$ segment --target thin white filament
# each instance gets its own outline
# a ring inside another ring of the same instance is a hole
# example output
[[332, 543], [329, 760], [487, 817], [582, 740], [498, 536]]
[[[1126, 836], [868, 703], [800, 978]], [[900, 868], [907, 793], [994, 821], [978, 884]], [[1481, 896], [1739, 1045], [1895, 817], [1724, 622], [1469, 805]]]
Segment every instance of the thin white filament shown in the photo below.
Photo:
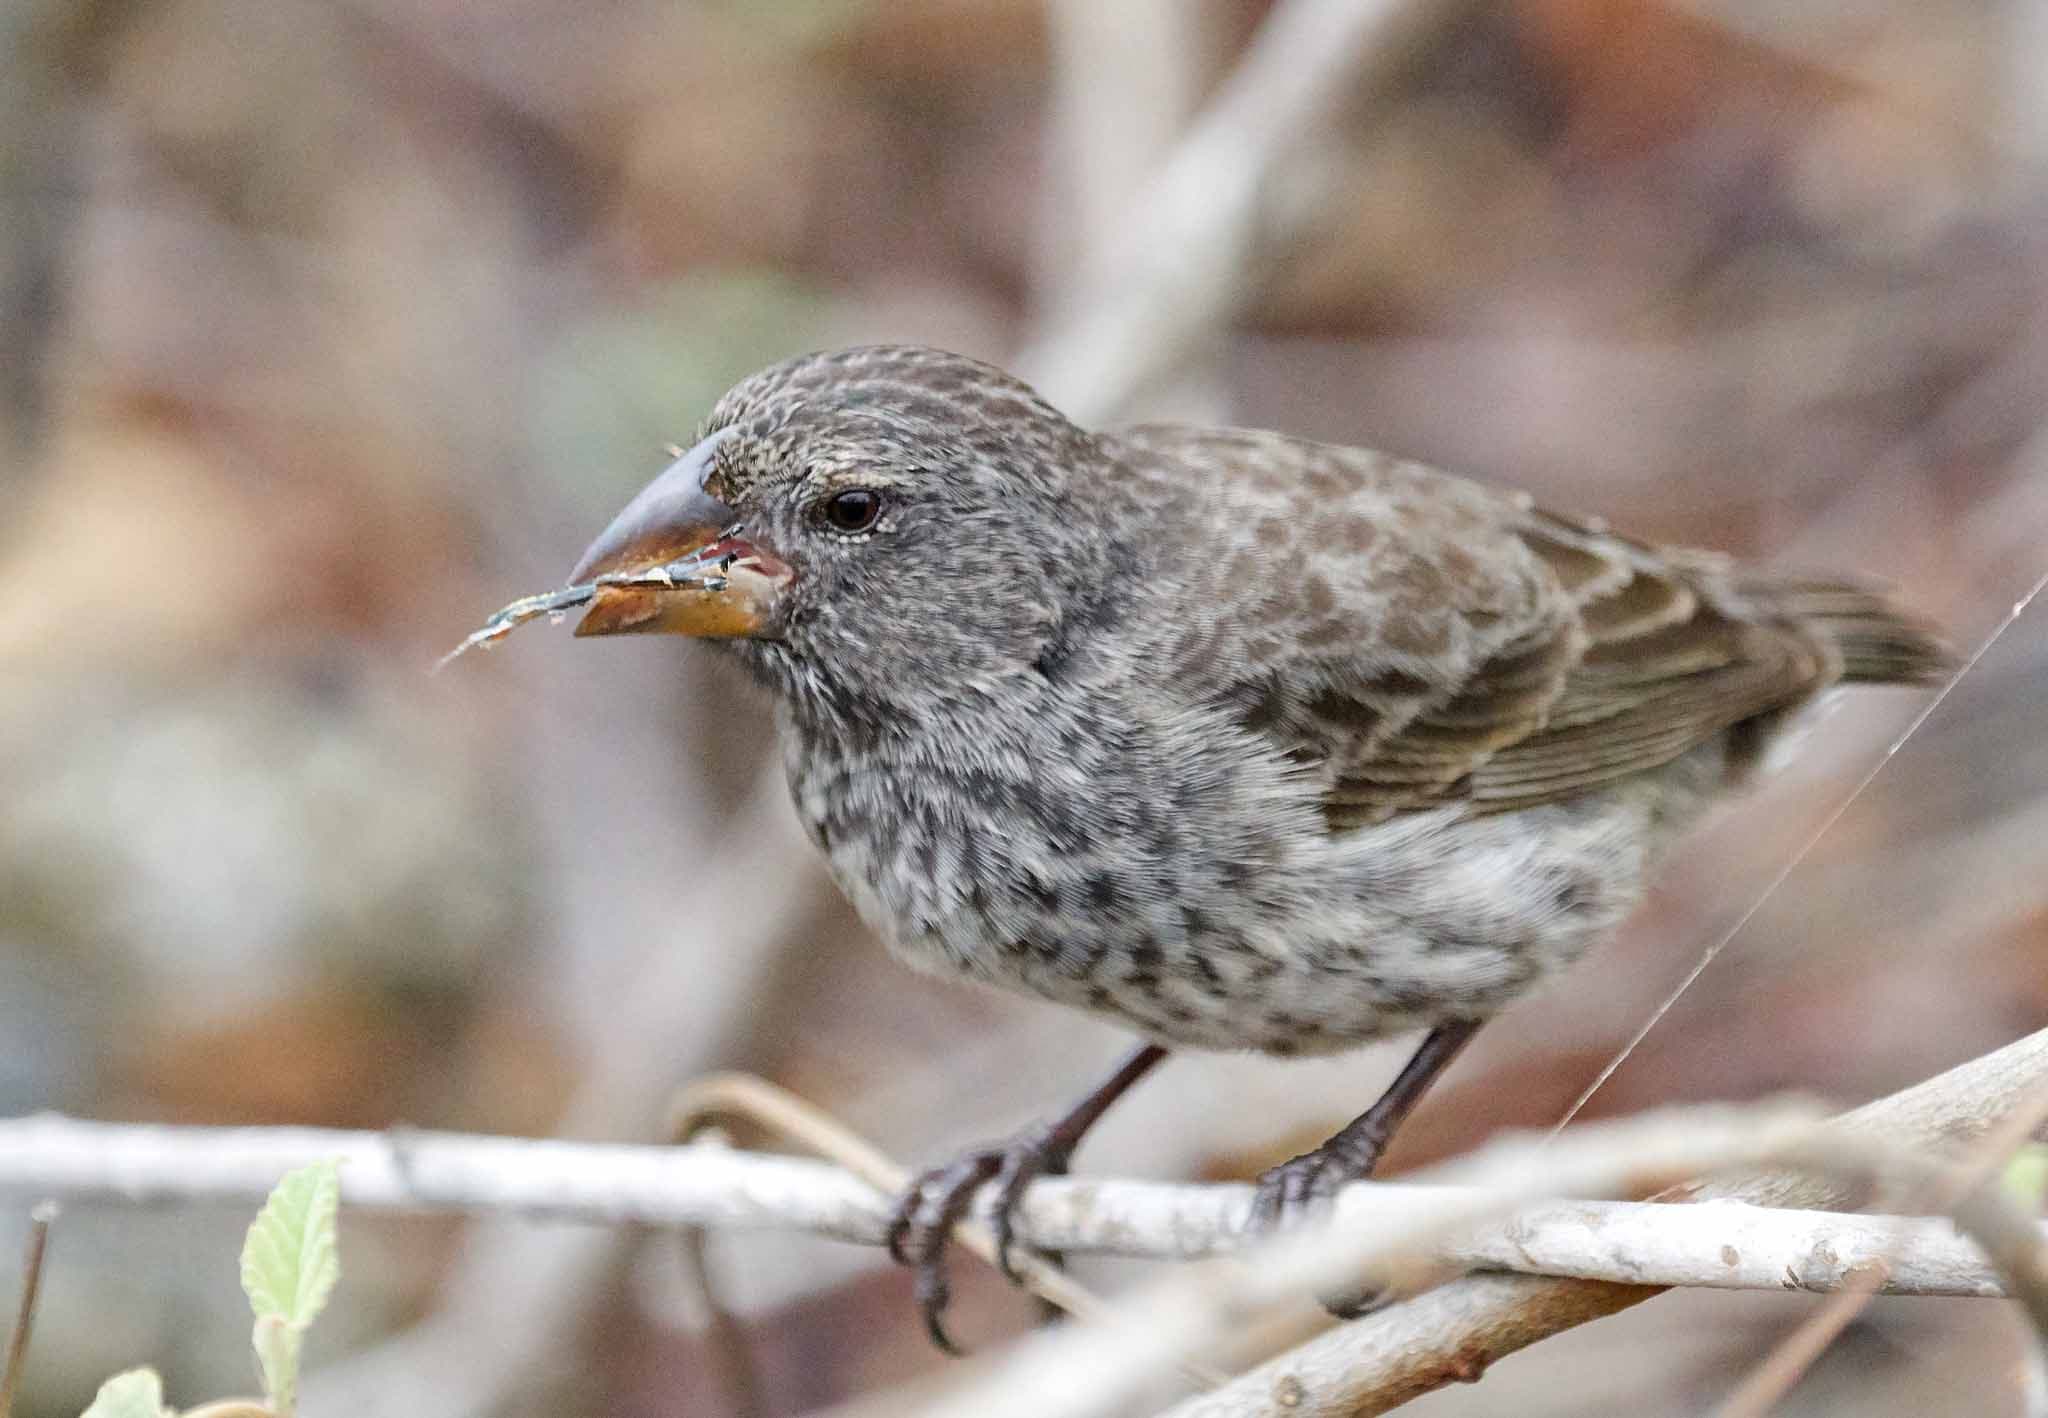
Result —
[[1767, 883], [1743, 913], [1705, 949], [1687, 973], [1579, 1095], [1551, 1130], [1553, 1136], [1571, 1123], [1718, 956], [1748, 924], [1904, 746], [1925, 725], [1955, 689], [2048, 586], [2048, 573], [2044, 573], [2011, 607], [2007, 614], [1973, 651]]

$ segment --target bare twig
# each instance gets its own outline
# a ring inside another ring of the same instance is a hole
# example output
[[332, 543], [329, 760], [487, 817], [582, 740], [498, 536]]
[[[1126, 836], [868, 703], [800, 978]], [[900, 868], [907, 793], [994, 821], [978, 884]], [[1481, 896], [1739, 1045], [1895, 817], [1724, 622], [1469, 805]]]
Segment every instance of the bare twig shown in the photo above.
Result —
[[[210, 1129], [119, 1125], [43, 1116], [0, 1122], [0, 1192], [33, 1187], [78, 1199], [153, 1204], [199, 1200], [259, 1200], [279, 1174], [312, 1159], [340, 1158], [344, 1204], [359, 1210], [449, 1210], [601, 1224], [794, 1230], [864, 1244], [879, 1244], [889, 1211], [886, 1194], [841, 1168], [708, 1146], [680, 1148], [414, 1133], [404, 1135], [315, 1129]], [[1451, 1264], [1646, 1283], [1682, 1283], [1722, 1288], [1831, 1290], [1897, 1239], [1894, 1293], [1991, 1296], [2004, 1293], [1977, 1250], [1953, 1236], [1949, 1223], [1721, 1204], [1711, 1208], [1587, 1201], [1540, 1205], [1447, 1243], [1441, 1254]], [[1236, 1249], [1251, 1193], [1247, 1186], [1045, 1179], [1030, 1187], [1018, 1217], [1020, 1237], [1046, 1249], [1176, 1259], [1222, 1255]], [[1412, 1225], [1419, 1209], [1459, 1198], [1456, 1188], [1373, 1183], [1346, 1189], [1337, 1213], [1360, 1226], [1397, 1230]]]
[[1281, 0], [1245, 55], [1148, 182], [1135, 193], [1115, 239], [1085, 258], [1079, 276], [1046, 327], [1018, 359], [1019, 372], [1075, 417], [1087, 423], [1119, 411], [1165, 376], [1232, 314], [1250, 283], [1245, 277], [1270, 175], [1340, 103], [1369, 90], [1375, 72], [1384, 72], [1418, 48], [1423, 34], [1463, 10], [1464, 0]]
[[[108, 1124], [44, 1116], [0, 1122], [0, 1191], [38, 1189], [80, 1200], [159, 1205], [180, 1201], [259, 1201], [278, 1175], [311, 1159], [340, 1158], [344, 1203], [354, 1209], [410, 1212], [448, 1210], [607, 1225], [803, 1231], [840, 1241], [879, 1244], [890, 1207], [868, 1172], [706, 1146], [675, 1148], [425, 1133], [391, 1134], [313, 1129], [210, 1129]], [[1902, 1219], [1752, 1206], [1573, 1201], [1539, 1204], [1446, 1242], [1437, 1254], [1449, 1265], [1629, 1282], [1739, 1289], [1837, 1290], [1876, 1257], [1891, 1255], [1890, 1294], [2002, 1296], [1999, 1277], [1945, 1219]], [[1020, 1237], [1044, 1249], [1190, 1260], [1237, 1250], [1251, 1189], [1241, 1185], [1176, 1185], [1115, 1180], [1044, 1179], [1030, 1187], [1018, 1218]], [[1419, 1210], [1463, 1199], [1483, 1210], [1489, 1199], [1454, 1187], [1372, 1183], [1345, 1190], [1337, 1214], [1360, 1226], [1394, 1231], [1412, 1227]], [[735, 1111], [732, 1075], [714, 1084], [720, 1112]], [[787, 1134], [820, 1151], [818, 1134], [798, 1127]]]
[[1181, 136], [1199, 100], [1208, 60], [1215, 56], [1216, 0], [1127, 0], [1112, 6], [1093, 0], [1054, 0], [1046, 13], [1052, 64], [1046, 118], [1047, 188], [1037, 286], [1054, 292], [1066, 285], [1090, 251], [1111, 241], [1128, 218], [1131, 200]]
[[[1205, 1351], [1273, 1306], [1308, 1293], [1347, 1293], [1359, 1283], [1398, 1290], [1451, 1232], [1542, 1194], [1629, 1192], [1673, 1184], [1680, 1176], [1730, 1168], [1785, 1167], [1847, 1179], [1860, 1191], [1883, 1179], [1931, 1177], [1934, 1165], [1867, 1137], [1817, 1127], [1809, 1111], [1779, 1107], [1767, 1109], [1701, 1109], [1599, 1125], [1547, 1146], [1523, 1138], [1491, 1145], [1472, 1158], [1420, 1175], [1482, 1186], [1479, 1199], [1462, 1192], [1424, 1198], [1402, 1223], [1364, 1226], [1341, 1217], [1333, 1226], [1284, 1235], [1237, 1259], [1183, 1271], [1122, 1307], [1111, 1325], [1084, 1326], [1022, 1344], [1001, 1364], [927, 1411], [925, 1418], [1029, 1414], [1036, 1418], [1091, 1418], [1116, 1412], [1184, 1353]], [[1956, 1221], [1997, 1257], [2017, 1296], [2036, 1316], [2048, 1316], [2048, 1278], [2042, 1274], [2040, 1237], [2030, 1221], [1996, 1188], [1974, 1192], [1956, 1211]], [[1194, 1401], [1191, 1411], [1221, 1415], [1265, 1412], [1273, 1389], [1241, 1380]], [[1088, 1384], [1061, 1383], [1061, 1375], [1088, 1374]]]
[[[910, 1183], [909, 1172], [877, 1148], [816, 1106], [763, 1079], [743, 1074], [717, 1074], [694, 1083], [679, 1096], [672, 1131], [680, 1139], [686, 1138], [714, 1118], [744, 1118], [835, 1162], [868, 1185], [882, 1204], [885, 1218], [891, 1199]], [[1078, 1317], [1100, 1317], [1108, 1312], [1104, 1302], [1055, 1267], [1021, 1249], [1013, 1257], [1013, 1266], [1028, 1290]], [[956, 1227], [955, 1238], [985, 1262], [996, 1264], [996, 1241], [988, 1226], [976, 1220]]]
[[1995, 1271], [1946, 1217], [1891, 1217], [1757, 1207], [1731, 1200], [1698, 1207], [1649, 1202], [1560, 1202], [1533, 1206], [1442, 1247], [1442, 1259], [1467, 1271], [1494, 1270], [1632, 1283], [1746, 1290], [1795, 1290], [1834, 1294], [1858, 1286], [1867, 1274], [1878, 1280], [1880, 1293], [1992, 1297], [2005, 1293]]
[[[677, 1097], [670, 1130], [677, 1142], [686, 1142], [717, 1119], [744, 1119], [832, 1161], [865, 1182], [886, 1205], [910, 1183], [909, 1172], [868, 1141], [813, 1104], [766, 1080], [747, 1074], [722, 1073], [694, 1082]], [[1018, 1248], [1010, 1266], [1028, 1291], [1076, 1318], [1101, 1318], [1109, 1312], [1106, 1302], [1028, 1249]], [[701, 1229], [691, 1227], [683, 1235], [686, 1276], [716, 1327], [729, 1323], [709, 1285], [701, 1244]], [[954, 1238], [990, 1266], [998, 1264], [994, 1231], [983, 1221], [967, 1220], [954, 1227]], [[1201, 1386], [1212, 1387], [1226, 1381], [1227, 1375], [1191, 1360], [1182, 1369]]]
[[44, 1201], [32, 1208], [22, 1271], [21, 1291], [3, 1362], [0, 1362], [0, 1418], [11, 1418], [14, 1401], [32, 1329], [50, 1229], [57, 1213], [55, 1202]]
[[[313, 1157], [341, 1157], [345, 1201], [410, 1209], [455, 1206], [592, 1220], [806, 1229], [868, 1243], [880, 1240], [887, 1206], [872, 1187], [840, 1169], [793, 1159], [738, 1156], [723, 1148], [668, 1148], [314, 1130], [133, 1127], [41, 1117], [0, 1122], [0, 1190], [137, 1201], [261, 1196], [280, 1173]], [[1319, 1339], [1221, 1389], [1185, 1412], [1254, 1412], [1284, 1379], [1301, 1415], [1379, 1411], [1440, 1382], [1476, 1375], [1497, 1354], [1656, 1293], [1650, 1286], [1483, 1275], [1459, 1281]], [[1085, 1326], [1019, 1350], [1020, 1360], [1047, 1342], [1110, 1346], [1080, 1367], [1139, 1377], [1273, 1296], [1355, 1278], [1359, 1256], [1422, 1263], [1416, 1237], [1442, 1244], [1456, 1260], [1542, 1266], [1557, 1227], [1585, 1226], [1586, 1206], [1530, 1214], [1467, 1242], [1448, 1233], [1501, 1203], [1458, 1191], [1372, 1184], [1348, 1189], [1338, 1205], [1344, 1235], [1403, 1236], [1399, 1253], [1377, 1239], [1348, 1255], [1327, 1237], [1288, 1239], [1308, 1253], [1250, 1269], [1237, 1261], [1203, 1269], [1191, 1295], [1168, 1288], [1136, 1340], [1126, 1324]], [[1565, 1139], [1553, 1153], [1495, 1149], [1481, 1165], [1488, 1183], [1510, 1179], [1509, 1194], [1649, 1185], [1715, 1160], [1794, 1156], [1804, 1134], [1777, 1115], [1753, 1112], [1657, 1118]], [[1022, 1231], [1037, 1246], [1142, 1251], [1147, 1227], [1166, 1239], [1148, 1248], [1171, 1254], [1214, 1252], [1243, 1224], [1245, 1187], [1171, 1187], [1043, 1180], [1026, 1197]], [[2048, 1071], [2048, 1030], [1845, 1117], [1834, 1166], [1866, 1136], [1921, 1150], [1986, 1138]], [[1775, 1170], [1685, 1193], [1791, 1206], [1854, 1204], [1864, 1189]], [[1904, 1289], [1913, 1267], [1949, 1266], [1942, 1293], [1991, 1289], [1981, 1269], [1965, 1288], [1932, 1229], [1901, 1225], [1897, 1283]], [[2008, 1230], [1990, 1238], [2040, 1315], [2039, 1234]], [[1874, 1248], [1891, 1244], [1894, 1221], [1808, 1218]], [[1733, 1228], [1759, 1221], [1742, 1245], [1763, 1247], [1770, 1222], [1735, 1209], [1689, 1208]], [[1650, 1224], [1659, 1207], [1606, 1212], [1614, 1225]], [[1629, 1280], [1683, 1278], [1642, 1267], [1610, 1273]], [[1471, 1167], [1436, 1174], [1446, 1187], [1475, 1181]], [[1160, 1323], [1159, 1305], [1178, 1307], [1171, 1323]], [[1972, 1204], [1998, 1201], [1989, 1187]]]
[[[1940, 1293], [1988, 1293], [1993, 1285], [1932, 1228], [1880, 1219], [1760, 1217], [1736, 1208], [1540, 1208], [1468, 1241], [1452, 1234], [1503, 1203], [1456, 1188], [1478, 1181], [1505, 1183], [1508, 1200], [1559, 1190], [1636, 1189], [1731, 1158], [1792, 1160], [1877, 1171], [1868, 1133], [1914, 1147], [1985, 1136], [2020, 1095], [2022, 1081], [2048, 1075], [2048, 1032], [1850, 1115], [1842, 1135], [1813, 1158], [1805, 1130], [1768, 1111], [1669, 1116], [1587, 1130], [1547, 1154], [1520, 1143], [1435, 1175], [1444, 1187], [1360, 1185], [1343, 1194], [1336, 1236], [1287, 1237], [1254, 1268], [1232, 1261], [1154, 1294], [1135, 1338], [1128, 1322], [1086, 1326], [1023, 1347], [1014, 1363], [1043, 1364], [1043, 1344], [1108, 1347], [1082, 1355], [1050, 1351], [1070, 1371], [1121, 1376], [1056, 1411], [1092, 1412], [1278, 1296], [1357, 1279], [1359, 1259], [1416, 1266], [1439, 1257], [1525, 1266], [1554, 1265], [1557, 1234], [1656, 1224], [1656, 1214], [1690, 1212], [1677, 1226], [1697, 1249], [1700, 1229], [1742, 1235], [1742, 1262], [1778, 1268], [1767, 1239], [1771, 1226], [1825, 1225], [1867, 1249], [1901, 1243], [1894, 1284], [1903, 1290], [1941, 1269]], [[261, 1195], [277, 1175], [310, 1156], [342, 1157], [344, 1200], [356, 1206], [493, 1208], [594, 1220], [735, 1226], [796, 1226], [863, 1242], [880, 1240], [887, 1206], [873, 1187], [839, 1169], [792, 1159], [745, 1157], [717, 1147], [666, 1148], [290, 1129], [213, 1130], [115, 1126], [44, 1117], [0, 1123], [0, 1190], [30, 1188], [76, 1196], [144, 1200]], [[1530, 1340], [1561, 1311], [1516, 1309], [1470, 1343], [1470, 1322], [1533, 1287], [1561, 1287], [1584, 1318], [1654, 1292], [1643, 1286], [1484, 1277], [1460, 1281], [1395, 1310], [1336, 1332], [1224, 1388], [1189, 1412], [1239, 1413], [1284, 1377], [1302, 1414], [1377, 1411], [1395, 1391], [1477, 1373], [1492, 1353]], [[1249, 1194], [1244, 1187], [1170, 1187], [1046, 1180], [1027, 1195], [1022, 1232], [1038, 1246], [1142, 1251], [1147, 1226], [1167, 1239], [1148, 1248], [1173, 1254], [1214, 1252], [1241, 1227]], [[2038, 1231], [2008, 1225], [1996, 1189], [1981, 1188], [1964, 1220], [2002, 1257], [2036, 1316], [2046, 1316]], [[1692, 1191], [1764, 1201], [1842, 1205], [1860, 1191], [1773, 1171], [1738, 1184]], [[1356, 1347], [1333, 1342], [1381, 1333], [1398, 1317], [1405, 1348], [1374, 1360], [1392, 1368], [1359, 1388]], [[1633, 1268], [1607, 1272], [1627, 1279], [1691, 1279], [1623, 1246], [1609, 1249]], [[1844, 1248], [1839, 1272], [1802, 1278], [1817, 1286], [1840, 1283], [1866, 1253]], [[1719, 1247], [1690, 1261], [1699, 1272], [1730, 1268]], [[1712, 1283], [1743, 1282], [1742, 1265]], [[1444, 1332], [1467, 1346], [1443, 1353]]]
[[[706, 1371], [715, 1382], [729, 1418], [755, 1418], [769, 1409], [759, 1370], [747, 1345], [743, 1326], [721, 1299], [708, 1252], [706, 1229], [686, 1226], [677, 1232], [677, 1251], [686, 1312], [702, 1332], [707, 1355]], [[678, 1127], [673, 1140], [680, 1145], [692, 1143], [705, 1147], [727, 1147], [730, 1141], [724, 1131], [708, 1121], [701, 1127]]]
[[[1456, 1281], [1374, 1316], [1341, 1327], [1239, 1377], [1223, 1389], [1175, 1409], [1173, 1418], [1256, 1412], [1278, 1385], [1288, 1386], [1294, 1418], [1333, 1418], [1380, 1413], [1445, 1384], [1474, 1379], [1493, 1361], [1564, 1330], [1633, 1306], [1661, 1292], [1658, 1286], [1520, 1276], [1478, 1275]], [[2048, 1072], [2048, 1031], [2042, 1031], [1843, 1116], [1838, 1125], [1851, 1134], [1880, 1137], [1901, 1148], [1928, 1150], [1969, 1144], [1990, 1132]], [[1764, 1205], [1832, 1208], [1858, 1204], [1856, 1191], [1829, 1180], [1773, 1171], [1687, 1190], [1691, 1199], [1733, 1198]]]
[[[1048, 8], [1052, 86], [1046, 121], [1047, 178], [1038, 276], [1039, 304], [1056, 317], [1067, 313], [1096, 273], [1090, 264], [1116, 245], [1131, 220], [1134, 194], [1142, 193], [1181, 140], [1217, 53], [1223, 14], [1217, 0], [1058, 0]], [[1217, 361], [1201, 354], [1221, 346], [1215, 330], [1187, 332], [1179, 358], [1146, 388], [1142, 407], [1118, 412], [1189, 422], [1221, 422], [1225, 412]], [[1237, 281], [1239, 274], [1225, 270], [1218, 277]]]
[[[1816, 1359], [1864, 1309], [1871, 1297], [1885, 1290], [1896, 1263], [1889, 1248], [1873, 1258], [1837, 1296], [1794, 1329], [1736, 1389], [1717, 1412], [1717, 1418], [1760, 1418], [1789, 1392]], [[1967, 1191], [1990, 1183], [2003, 1165], [2048, 1118], [2048, 1083], [2037, 1084], [2003, 1121], [1978, 1141], [1948, 1179], [1931, 1194], [1902, 1199], [1912, 1209], [1944, 1209], [1955, 1204]]]

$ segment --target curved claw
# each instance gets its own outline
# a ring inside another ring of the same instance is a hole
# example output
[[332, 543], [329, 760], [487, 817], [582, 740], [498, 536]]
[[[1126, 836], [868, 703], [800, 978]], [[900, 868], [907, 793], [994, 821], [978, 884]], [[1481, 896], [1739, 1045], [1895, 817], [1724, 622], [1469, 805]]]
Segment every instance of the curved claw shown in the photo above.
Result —
[[951, 1297], [945, 1269], [945, 1253], [954, 1227], [966, 1213], [978, 1188], [999, 1171], [1004, 1155], [996, 1149], [980, 1149], [916, 1177], [895, 1204], [887, 1236], [887, 1248], [893, 1260], [914, 1270], [914, 1300], [934, 1345], [956, 1358], [963, 1352], [946, 1333], [941, 1319]]
[[962, 1352], [947, 1335], [941, 1322], [951, 1294], [945, 1271], [945, 1255], [954, 1227], [967, 1213], [979, 1188], [993, 1180], [997, 1190], [992, 1222], [998, 1268], [1011, 1283], [1021, 1283], [1014, 1262], [1015, 1243], [1014, 1214], [1026, 1187], [1039, 1176], [1064, 1174], [1069, 1159], [1053, 1128], [1041, 1124], [1004, 1143], [972, 1150], [949, 1163], [919, 1174], [896, 1201], [887, 1234], [887, 1248], [893, 1260], [914, 1269], [914, 1299], [933, 1343], [943, 1351], [956, 1356]]
[[1377, 1286], [1362, 1285], [1349, 1293], [1340, 1295], [1323, 1295], [1319, 1301], [1333, 1318], [1346, 1321], [1363, 1318], [1391, 1305], [1397, 1296]]
[[998, 1269], [1012, 1284], [1023, 1284], [1014, 1262], [1015, 1214], [1026, 1188], [1039, 1177], [1065, 1175], [1069, 1161], [1067, 1151], [1058, 1146], [1053, 1127], [1041, 1124], [1026, 1130], [1003, 1147], [1000, 1166], [995, 1176], [996, 1196], [992, 1219]]
[[1267, 1233], [1305, 1221], [1328, 1203], [1338, 1188], [1356, 1173], [1338, 1159], [1318, 1150], [1304, 1154], [1263, 1172], [1258, 1179], [1247, 1229], [1257, 1233]]
[[912, 1258], [904, 1249], [916, 1214], [922, 1203], [924, 1177], [919, 1177], [901, 1193], [894, 1204], [885, 1239], [885, 1247], [892, 1261], [897, 1264], [907, 1266], [912, 1265]]
[[944, 1313], [950, 1302], [950, 1287], [943, 1261], [942, 1249], [929, 1257], [922, 1259], [914, 1271], [913, 1299], [931, 1341], [939, 1350], [950, 1357], [965, 1357], [965, 1351], [951, 1339], [944, 1327]]
[[[1339, 1187], [1370, 1172], [1370, 1163], [1361, 1168], [1356, 1157], [1341, 1149], [1317, 1149], [1269, 1169], [1258, 1177], [1247, 1230], [1258, 1235], [1302, 1223], [1327, 1209]], [[1385, 1292], [1366, 1285], [1345, 1294], [1322, 1296], [1323, 1307], [1337, 1319], [1357, 1319], [1386, 1303]]]

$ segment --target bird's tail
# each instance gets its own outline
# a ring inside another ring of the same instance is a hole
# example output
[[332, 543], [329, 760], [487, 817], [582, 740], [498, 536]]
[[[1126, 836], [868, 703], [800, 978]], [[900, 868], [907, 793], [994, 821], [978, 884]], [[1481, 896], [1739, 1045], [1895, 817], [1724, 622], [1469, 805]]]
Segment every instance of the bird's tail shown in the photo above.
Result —
[[1826, 580], [1760, 578], [1742, 586], [1744, 594], [1776, 615], [1805, 624], [1832, 644], [1842, 659], [1844, 681], [1886, 684], [1938, 684], [1956, 667], [1953, 651], [1929, 623], [1904, 607], [1888, 591], [1868, 585]]

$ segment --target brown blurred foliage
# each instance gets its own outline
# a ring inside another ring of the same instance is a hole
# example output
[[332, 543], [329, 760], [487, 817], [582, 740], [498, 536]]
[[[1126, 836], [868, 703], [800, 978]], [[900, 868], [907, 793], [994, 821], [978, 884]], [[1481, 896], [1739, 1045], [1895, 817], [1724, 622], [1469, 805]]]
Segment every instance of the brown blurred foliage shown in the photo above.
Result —
[[[546, 585], [733, 377], [813, 345], [910, 338], [1002, 360], [1029, 342], [1078, 254], [1116, 228], [1115, 211], [1075, 212], [1078, 167], [1139, 172], [1261, 32], [1259, 0], [1133, 6], [1131, 52], [1091, 50], [1084, 0], [621, 0], [472, 6], [428, 0], [22, 0], [0, 28], [0, 311], [0, 1106], [153, 1118], [655, 1135], [666, 1084], [713, 1064], [761, 1068], [920, 1157], [999, 1131], [1052, 1104], [1115, 1051], [1105, 1029], [908, 976], [861, 935], [781, 820], [759, 705], [720, 662], [676, 644], [577, 646], [539, 631], [435, 679], [424, 668], [494, 604]], [[2020, 1], [1517, 0], [1459, 10], [1274, 171], [1231, 323], [1177, 377], [1175, 409], [1421, 455], [1659, 537], [1892, 578], [1971, 642], [2040, 569], [2048, 531], [2042, 452], [2042, 38]], [[2048, 611], [2007, 636], [1597, 1097], [1592, 1112], [1793, 1087], [1851, 1099], [1896, 1086], [2048, 1020]], [[1798, 768], [1701, 838], [1624, 941], [1490, 1031], [1401, 1139], [1402, 1164], [1555, 1118], [1720, 930], [1734, 922], [1916, 706], [1881, 695], [1837, 715]], [[244, 1383], [232, 1264], [236, 1216], [85, 1215], [66, 1223], [27, 1412], [73, 1413], [113, 1367], [154, 1357], [183, 1398]], [[731, 1412], [658, 1246], [611, 1249], [588, 1284], [509, 1298], [494, 1354], [441, 1353], [435, 1372], [548, 1356], [487, 1410], [651, 1415]], [[771, 1412], [793, 1411], [931, 1369], [898, 1277], [794, 1241], [721, 1241]], [[1620, 1394], [1675, 1412], [1710, 1401], [1801, 1306], [1684, 1296], [1553, 1346], [1419, 1412], [1585, 1412]], [[1170, 1071], [1112, 1120], [1087, 1165], [1241, 1176], [1356, 1110], [1392, 1064], [1375, 1056], [1322, 1066], [1199, 1060]], [[2011, 1356], [1954, 1301], [1878, 1307], [1786, 1411], [1923, 1412], [1922, 1387], [1984, 1412]], [[433, 1311], [473, 1271], [452, 1223], [351, 1226], [342, 1318], [316, 1339], [315, 1368]], [[963, 1274], [962, 1332], [1014, 1332], [1029, 1312], [987, 1276]], [[775, 940], [748, 934], [766, 896], [794, 903]]]

